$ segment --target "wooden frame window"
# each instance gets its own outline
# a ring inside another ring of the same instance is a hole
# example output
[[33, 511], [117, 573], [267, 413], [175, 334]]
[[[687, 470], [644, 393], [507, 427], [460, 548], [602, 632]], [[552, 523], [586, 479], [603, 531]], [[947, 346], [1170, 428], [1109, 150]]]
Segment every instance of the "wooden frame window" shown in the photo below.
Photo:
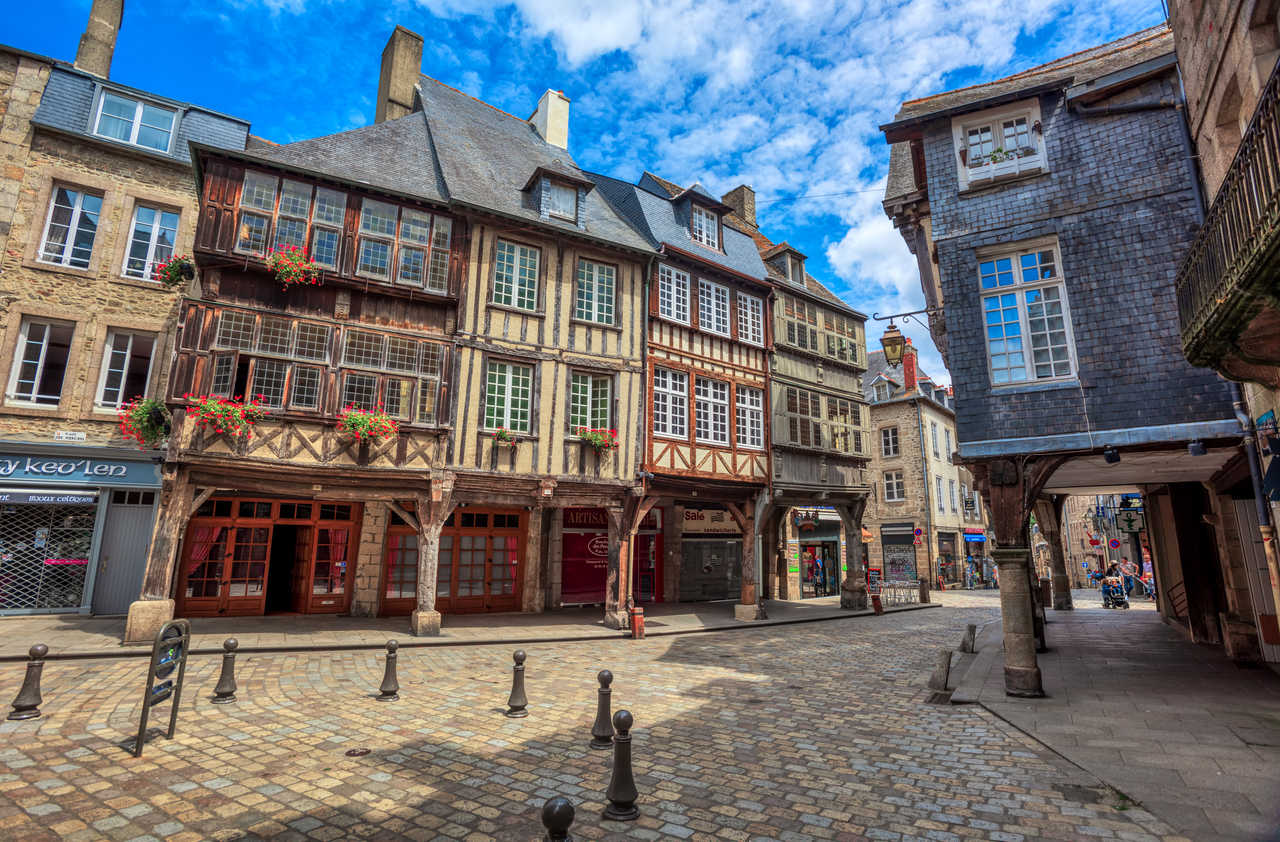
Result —
[[699, 326], [702, 330], [724, 336], [731, 335], [730, 322], [729, 291], [727, 287], [700, 278], [698, 282], [699, 294]]
[[487, 365], [484, 428], [491, 430], [504, 428], [514, 432], [527, 434], [531, 432], [533, 368], [529, 366], [499, 361], [489, 361]]
[[540, 250], [535, 247], [498, 239], [495, 250], [493, 285], [491, 303], [532, 311], [537, 310], [540, 255]]
[[820, 353], [821, 349], [818, 343], [818, 308], [809, 302], [787, 295], [783, 299], [787, 344], [803, 349]]
[[737, 297], [738, 338], [745, 342], [760, 346], [764, 346], [764, 308], [762, 299], [738, 292]]
[[806, 447], [822, 447], [822, 396], [817, 392], [792, 387], [788, 387], [785, 392], [786, 398], [785, 412], [788, 422], [789, 439], [791, 443]]
[[74, 334], [74, 324], [37, 318], [23, 317], [6, 392], [7, 400], [55, 407], [60, 403]]
[[347, 197], [343, 192], [317, 186], [312, 210], [310, 242], [310, 257], [316, 263], [332, 270], [338, 269], [342, 232], [345, 221]]
[[683, 372], [655, 367], [653, 375], [653, 430], [655, 435], [674, 438], [688, 439], [688, 375]]
[[572, 185], [547, 179], [545, 185], [548, 214], [553, 217], [576, 223], [578, 215], [578, 189]]
[[658, 305], [660, 316], [682, 324], [688, 325], [690, 321], [690, 276], [685, 272], [664, 264], [659, 266]]
[[257, 171], [246, 170], [243, 180], [240, 202], [240, 220], [235, 251], [262, 256], [267, 252], [269, 232], [276, 199], [277, 178]]
[[39, 253], [39, 260], [45, 263], [81, 269], [88, 269], [98, 231], [103, 199], [101, 195], [63, 185], [55, 185], [52, 192]]
[[123, 276], [148, 281], [154, 280], [154, 271], [156, 266], [168, 260], [174, 252], [180, 216], [177, 212], [163, 210], [139, 203], [135, 205], [129, 238], [129, 244], [122, 270]]
[[827, 419], [832, 449], [844, 453], [858, 453], [862, 451], [862, 439], [860, 431], [855, 429], [860, 421], [861, 410], [852, 400], [826, 395]]
[[615, 323], [615, 292], [616, 270], [614, 266], [579, 258], [577, 271], [574, 318], [602, 324], [611, 325]]
[[882, 456], [888, 458], [900, 456], [899, 439], [899, 431], [897, 427], [889, 427], [881, 429], [881, 444]]
[[94, 133], [100, 136], [165, 153], [170, 151], [176, 114], [174, 110], [109, 90], [103, 92], [99, 101]]
[[905, 489], [904, 475], [902, 471], [889, 471], [884, 473], [884, 498], [886, 502], [901, 502], [906, 500]]
[[714, 249], [719, 249], [719, 218], [717, 214], [696, 204], [691, 204], [691, 236], [694, 241]]
[[295, 181], [285, 178], [282, 182], [278, 209], [275, 226], [274, 248], [294, 247], [305, 251], [308, 241], [307, 232], [311, 206], [312, 188], [310, 184]]
[[393, 204], [366, 198], [362, 200], [359, 227], [356, 274], [382, 281], [388, 281], [391, 275], [392, 255], [397, 225], [398, 207]]
[[110, 329], [107, 334], [95, 402], [96, 406], [115, 409], [132, 399], [146, 396], [157, 338], [152, 334], [122, 330]]
[[699, 376], [695, 380], [695, 437], [698, 442], [719, 445], [729, 445], [729, 383]]
[[612, 400], [612, 377], [582, 372], [570, 372], [570, 397], [569, 418], [570, 432], [575, 434], [583, 428], [597, 430], [607, 430], [612, 428], [611, 420]]
[[736, 440], [739, 447], [759, 450], [764, 448], [764, 390], [738, 384], [735, 388], [736, 430]]
[[1070, 378], [1076, 373], [1076, 360], [1064, 283], [1058, 268], [1061, 264], [1055, 246], [1047, 245], [1042, 247], [1023, 248], [979, 259], [979, 278], [984, 321], [987, 333], [988, 371], [992, 386]]

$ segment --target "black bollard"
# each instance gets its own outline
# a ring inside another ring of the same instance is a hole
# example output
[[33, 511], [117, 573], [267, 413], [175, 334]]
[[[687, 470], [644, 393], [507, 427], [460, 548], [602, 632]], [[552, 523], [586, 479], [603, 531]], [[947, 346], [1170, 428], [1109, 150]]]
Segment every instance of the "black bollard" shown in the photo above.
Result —
[[541, 816], [542, 823], [547, 832], [544, 838], [544, 842], [573, 842], [569, 830], [575, 818], [575, 810], [572, 804], [568, 799], [561, 796], [556, 796], [546, 801], [542, 809]]
[[234, 638], [229, 638], [224, 641], [223, 646], [224, 651], [220, 675], [214, 691], [214, 697], [211, 701], [216, 704], [227, 704], [236, 702], [235, 694], [237, 687], [234, 674], [236, 652], [239, 642]]
[[398, 643], [394, 640], [389, 640], [386, 645], [386, 663], [384, 677], [376, 700], [386, 702], [398, 700], [398, 693], [399, 687], [396, 669]]
[[613, 717], [613, 725], [616, 732], [613, 738], [613, 765], [611, 778], [605, 795], [609, 802], [603, 813], [605, 819], [619, 821], [630, 821], [638, 818], [639, 812], [635, 805], [638, 794], [633, 775], [630, 731], [633, 725], [633, 716], [627, 710], [619, 710]]
[[528, 715], [527, 706], [528, 702], [525, 694], [524, 677], [526, 653], [522, 650], [518, 650], [512, 654], [514, 662], [512, 688], [508, 702], [508, 709], [505, 714], [508, 718], [522, 718]]
[[589, 746], [594, 749], [607, 749], [612, 746], [613, 728], [611, 722], [611, 690], [610, 686], [613, 679], [612, 673], [608, 670], [601, 670], [597, 676], [600, 686], [598, 692], [598, 703], [596, 717], [592, 727], [592, 738]]
[[13, 709], [7, 716], [7, 720], [26, 720], [41, 717], [39, 706], [42, 702], [40, 682], [45, 657], [49, 648], [43, 644], [36, 644], [29, 649], [29, 658], [23, 683], [12, 704]]

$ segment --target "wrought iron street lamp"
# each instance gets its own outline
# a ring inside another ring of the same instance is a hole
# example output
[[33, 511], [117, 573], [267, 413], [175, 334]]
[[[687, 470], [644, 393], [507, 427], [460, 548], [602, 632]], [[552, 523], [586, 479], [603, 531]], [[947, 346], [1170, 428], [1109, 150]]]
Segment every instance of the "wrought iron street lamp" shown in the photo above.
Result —
[[[933, 310], [929, 308], [884, 316], [873, 314], [873, 320], [889, 320], [889, 324], [881, 338], [881, 343], [885, 356], [886, 362], [891, 366], [896, 366], [900, 364], [904, 355], [907, 340], [893, 320], [897, 318], [910, 319], [914, 316], [921, 313], [933, 314]], [[928, 329], [928, 325], [916, 319], [917, 323]]]

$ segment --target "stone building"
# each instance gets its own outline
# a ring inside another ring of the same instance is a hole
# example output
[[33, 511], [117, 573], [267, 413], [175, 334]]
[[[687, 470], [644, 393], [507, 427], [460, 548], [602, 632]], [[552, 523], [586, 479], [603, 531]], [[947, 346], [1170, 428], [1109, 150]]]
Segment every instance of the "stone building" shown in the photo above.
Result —
[[773, 243], [757, 225], [754, 190], [743, 184], [721, 198], [732, 210], [725, 222], [752, 237], [774, 289], [771, 299], [773, 322], [769, 369], [771, 416], [772, 472], [769, 489], [755, 517], [763, 539], [763, 589], [766, 596], [790, 599], [840, 595], [846, 607], [865, 607], [865, 570], [861, 549], [862, 518], [867, 498], [868, 414], [861, 383], [866, 364], [865, 315], [853, 309], [806, 271], [805, 256], [787, 242]]
[[[986, 497], [996, 540], [1003, 612], [1006, 688], [1013, 695], [1042, 694], [1035, 648], [1045, 645], [1043, 611], [1032, 590], [1028, 522], [1034, 508], [1051, 547], [1060, 547], [1057, 496], [1088, 488], [1104, 493], [1145, 491], [1165, 616], [1196, 639], [1219, 642], [1237, 636], [1242, 619], [1222, 584], [1235, 563], [1200, 514], [1209, 509], [1208, 497], [1235, 486], [1243, 461], [1229, 387], [1212, 372], [1188, 365], [1177, 342], [1172, 276], [1198, 220], [1197, 194], [1179, 96], [1172, 32], [1161, 25], [1002, 79], [907, 102], [883, 129], [893, 148], [884, 208], [917, 256], [923, 287], [935, 303], [934, 322], [945, 325], [944, 352], [955, 385], [958, 452]], [[1065, 563], [1059, 550], [1053, 564], [1061, 593], [1067, 589]]]
[[[377, 124], [335, 135], [238, 153], [195, 146], [202, 212], [195, 253], [200, 272], [198, 292], [183, 300], [175, 367], [168, 394], [176, 420], [165, 469], [176, 490], [153, 542], [145, 589], [127, 636], [143, 639], [166, 610], [192, 614], [335, 613], [407, 615], [414, 634], [437, 634], [444, 613], [542, 610], [569, 600], [611, 604], [606, 621], [620, 625], [616, 580], [608, 601], [605, 580], [627, 554], [619, 547], [636, 511], [636, 465], [640, 456], [644, 275], [654, 251], [603, 199], [567, 151], [569, 101], [548, 90], [528, 121], [515, 117], [421, 74], [422, 37], [397, 26], [383, 54]], [[265, 413], [248, 440], [191, 423], [198, 402], [189, 396], [261, 395]], [[303, 247], [317, 266], [319, 284], [282, 287], [269, 261], [272, 248]], [[360, 441], [340, 420], [351, 409], [382, 412], [398, 425], [396, 433]]]
[[867, 545], [870, 574], [888, 581], [924, 580], [932, 587], [958, 587], [964, 585], [967, 556], [975, 556], [975, 569], [982, 574], [980, 559], [986, 555], [986, 534], [982, 506], [968, 470], [955, 463], [955, 415], [950, 390], [935, 383], [918, 365], [917, 350], [908, 343], [900, 366], [888, 366], [883, 351], [870, 351], [863, 389], [870, 403], [871, 464], [868, 470], [876, 483], [863, 522], [869, 534]]
[[38, 612], [123, 613], [139, 590], [154, 513], [162, 500], [158, 452], [143, 452], [122, 437], [116, 413], [132, 399], [158, 397], [167, 377], [179, 292], [155, 281], [152, 270], [172, 255], [190, 251], [196, 223], [196, 203], [189, 176], [191, 142], [242, 150], [248, 137], [249, 123], [155, 93], [116, 84], [109, 73], [124, 3], [95, 0], [74, 64], [0, 47], [0, 86], [4, 98], [0, 137], [3, 174], [0, 185], [0, 373], [0, 614]]
[[1241, 416], [1257, 429], [1245, 440], [1254, 488], [1246, 487], [1217, 507], [1239, 535], [1244, 556], [1244, 587], [1231, 588], [1245, 604], [1232, 607], [1239, 616], [1256, 615], [1256, 635], [1267, 660], [1280, 662], [1280, 625], [1276, 620], [1280, 598], [1280, 566], [1275, 543], [1276, 498], [1280, 485], [1280, 440], [1275, 419], [1280, 412], [1280, 308], [1276, 301], [1277, 244], [1280, 239], [1273, 208], [1280, 199], [1280, 150], [1274, 140], [1280, 121], [1280, 23], [1275, 0], [1226, 0], [1217, 4], [1176, 0], [1169, 5], [1191, 132], [1200, 166], [1203, 201], [1209, 205], [1196, 238], [1187, 249], [1176, 280], [1183, 351], [1193, 364], [1211, 367], [1238, 384], [1242, 394]]

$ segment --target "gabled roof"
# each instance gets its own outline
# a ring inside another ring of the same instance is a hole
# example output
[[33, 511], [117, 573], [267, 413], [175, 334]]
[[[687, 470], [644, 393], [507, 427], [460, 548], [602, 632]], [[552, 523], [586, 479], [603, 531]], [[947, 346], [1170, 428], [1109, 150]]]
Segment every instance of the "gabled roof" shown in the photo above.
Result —
[[594, 190], [587, 192], [581, 209], [585, 222], [585, 231], [570, 221], [542, 218], [529, 193], [521, 190], [537, 167], [547, 167], [585, 181], [595, 181], [580, 169], [567, 150], [545, 142], [531, 124], [423, 74], [417, 86], [417, 94], [447, 194], [452, 201], [530, 223], [639, 250], [652, 251], [651, 245]]
[[926, 383], [936, 387], [935, 381], [917, 366], [917, 391], [913, 396], [902, 391], [903, 375], [902, 365], [888, 366], [883, 350], [868, 350], [866, 370], [863, 375], [863, 386], [864, 394], [869, 394], [875, 383], [882, 379], [894, 384], [895, 388], [890, 398], [903, 398], [915, 396], [922, 396], [932, 399], [933, 389], [921, 390], [919, 386]]
[[[665, 245], [713, 265], [717, 265], [737, 274], [760, 280], [767, 278], [767, 270], [751, 237], [729, 226], [724, 226], [722, 241], [724, 252], [707, 247], [692, 240], [687, 222], [678, 217], [679, 196], [685, 192], [677, 187], [675, 194], [657, 184], [657, 178], [646, 172], [639, 186], [594, 173], [587, 174], [597, 185], [596, 193], [603, 198], [655, 247]], [[645, 188], [645, 184], [653, 185], [661, 193]]]
[[1009, 94], [1014, 94], [1033, 88], [1045, 86], [1063, 87], [1073, 82], [1077, 83], [1102, 76], [1115, 71], [1174, 51], [1172, 32], [1167, 23], [1162, 23], [1110, 42], [1068, 55], [1003, 78], [904, 102], [896, 115], [894, 125], [916, 118], [939, 116], [986, 107], [987, 101]]
[[251, 151], [259, 159], [324, 175], [352, 184], [362, 184], [428, 200], [447, 202], [449, 198], [432, 146], [425, 117], [419, 112], [404, 117], [340, 133], [278, 146], [254, 146]]
[[676, 184], [660, 177], [655, 174], [648, 171], [644, 171], [638, 185], [642, 188], [660, 194], [665, 191], [669, 197], [674, 197], [683, 192], [683, 188]]

